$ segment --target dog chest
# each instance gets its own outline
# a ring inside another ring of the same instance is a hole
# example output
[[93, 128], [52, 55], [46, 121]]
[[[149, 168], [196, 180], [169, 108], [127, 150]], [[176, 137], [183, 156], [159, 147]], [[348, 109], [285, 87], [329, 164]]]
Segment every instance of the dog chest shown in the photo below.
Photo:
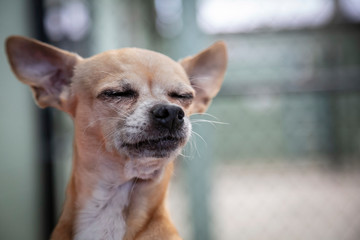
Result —
[[95, 240], [104, 239], [109, 240], [122, 239], [126, 230], [126, 223], [123, 214], [123, 210], [128, 204], [129, 194], [131, 190], [132, 183], [128, 182], [118, 187], [116, 186], [104, 183], [98, 185], [94, 190], [92, 196], [85, 205], [77, 217], [77, 222], [75, 232], [75, 240]]

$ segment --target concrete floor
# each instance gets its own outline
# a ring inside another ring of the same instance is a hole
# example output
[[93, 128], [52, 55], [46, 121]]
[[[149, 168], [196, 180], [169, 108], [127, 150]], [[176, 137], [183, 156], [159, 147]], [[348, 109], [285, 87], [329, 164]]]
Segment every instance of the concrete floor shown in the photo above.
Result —
[[[235, 165], [215, 167], [214, 172], [214, 183], [209, 202], [212, 219], [211, 228], [213, 240], [360, 240], [360, 171], [353, 169], [338, 171], [312, 166], [255, 166], [249, 167]], [[177, 175], [171, 186], [169, 196], [169, 207], [176, 226], [185, 240], [191, 240], [192, 233], [191, 214], [189, 210], [188, 194], [185, 190], [181, 177]]]

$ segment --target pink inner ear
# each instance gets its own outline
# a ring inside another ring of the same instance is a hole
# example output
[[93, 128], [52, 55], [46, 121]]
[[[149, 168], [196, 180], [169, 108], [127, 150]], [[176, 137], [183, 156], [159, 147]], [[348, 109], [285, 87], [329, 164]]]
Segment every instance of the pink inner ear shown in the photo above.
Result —
[[58, 56], [54, 55], [49, 57], [49, 53], [46, 49], [33, 46], [27, 44], [25, 45], [15, 46], [12, 50], [12, 60], [13, 64], [16, 69], [18, 74], [25, 78], [33, 80], [40, 78], [49, 74], [49, 72], [53, 72], [57, 67], [54, 60], [52, 60]]
[[19, 80], [28, 85], [32, 88], [36, 101], [40, 107], [55, 107], [65, 111], [68, 111], [65, 106], [69, 107], [69, 105], [65, 105], [65, 103], [69, 103], [70, 99], [69, 88], [73, 74], [73, 69], [76, 64], [81, 58], [76, 55], [41, 42], [31, 39], [19, 36], [11, 36], [6, 41], [6, 49], [9, 61], [14, 72]]
[[38, 79], [41, 81], [41, 79], [47, 76], [52, 72], [56, 71], [57, 68], [49, 63], [44, 61], [40, 62], [35, 62], [31, 60], [22, 60], [18, 66], [17, 65], [17, 70], [18, 70], [20, 74], [26, 78], [33, 80]]
[[197, 76], [201, 76], [208, 79], [208, 81], [214, 80], [220, 77], [224, 74], [226, 68], [227, 62], [226, 56], [224, 56], [224, 52], [220, 51], [215, 51], [211, 49], [211, 50], [204, 52], [194, 59], [195, 61], [193, 64], [193, 74]]
[[[30, 85], [36, 87], [33, 89], [44, 89], [43, 94], [45, 93], [54, 95], [58, 95], [65, 85], [69, 85], [73, 74], [72, 66], [66, 66], [66, 60], [68, 56], [51, 48], [31, 42], [21, 42], [10, 45], [11, 61], [14, 69], [19, 78]], [[75, 64], [75, 61], [71, 62]]]
[[193, 112], [205, 112], [212, 99], [219, 91], [224, 78], [225, 73], [227, 64], [227, 56], [226, 47], [223, 42], [217, 42], [208, 48], [198, 54], [194, 56], [183, 59], [180, 63], [182, 65], [190, 79], [191, 84], [197, 93], [193, 102]]
[[54, 65], [45, 58], [41, 53], [36, 53], [32, 56], [27, 56], [21, 59], [18, 59], [18, 65], [16, 66], [18, 73], [25, 79], [31, 82], [31, 85], [34, 85], [40, 87], [45, 90], [48, 94], [57, 94], [61, 92], [63, 85], [67, 85], [70, 81], [69, 76], [61, 69], [57, 66]]

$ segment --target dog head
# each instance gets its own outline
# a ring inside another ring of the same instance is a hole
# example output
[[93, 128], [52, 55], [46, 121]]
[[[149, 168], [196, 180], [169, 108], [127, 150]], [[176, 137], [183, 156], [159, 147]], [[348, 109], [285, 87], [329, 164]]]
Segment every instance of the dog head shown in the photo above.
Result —
[[106, 153], [121, 161], [126, 161], [131, 163], [132, 168], [137, 170], [137, 177], [147, 178], [144, 169], [149, 167], [149, 162], [156, 163], [151, 171], [155, 171], [164, 166], [167, 161], [177, 155], [191, 135], [191, 127], [189, 116], [194, 113], [201, 113], [206, 111], [212, 99], [218, 92], [222, 83], [226, 68], [227, 60], [226, 48], [224, 42], [218, 42], [196, 55], [177, 62], [159, 53], [135, 48], [127, 48], [109, 51], [84, 59], [77, 55], [28, 38], [14, 36], [7, 39], [6, 48], [10, 64], [18, 79], [31, 87], [35, 100], [40, 107], [54, 107], [68, 113], [73, 118], [75, 127], [75, 135], [81, 148], [85, 148], [94, 154], [100, 149], [102, 154]]

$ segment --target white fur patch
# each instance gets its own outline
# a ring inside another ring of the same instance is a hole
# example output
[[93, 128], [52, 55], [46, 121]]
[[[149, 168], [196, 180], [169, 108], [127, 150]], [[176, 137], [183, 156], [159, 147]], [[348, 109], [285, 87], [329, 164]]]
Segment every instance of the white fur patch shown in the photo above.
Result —
[[75, 240], [116, 240], [123, 239], [126, 229], [126, 225], [123, 213], [124, 208], [128, 205], [129, 196], [132, 186], [132, 180], [119, 186], [107, 183], [101, 183], [95, 188], [91, 199], [89, 199], [85, 206], [79, 213], [76, 225]]

